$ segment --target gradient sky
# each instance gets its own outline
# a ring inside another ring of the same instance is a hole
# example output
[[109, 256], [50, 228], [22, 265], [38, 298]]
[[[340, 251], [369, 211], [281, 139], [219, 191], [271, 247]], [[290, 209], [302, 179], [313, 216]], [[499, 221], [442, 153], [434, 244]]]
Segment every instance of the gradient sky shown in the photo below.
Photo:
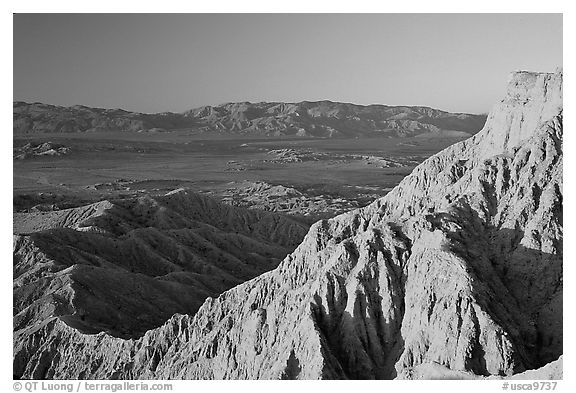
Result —
[[423, 105], [455, 112], [483, 113], [489, 110], [502, 96], [509, 73], [514, 70], [552, 71], [562, 64], [562, 14], [155, 14], [141, 15], [117, 14], [15, 14], [14, 22], [14, 100], [70, 106], [77, 104], [96, 107], [119, 108], [140, 112], [183, 111], [194, 107], [238, 101], [283, 101], [292, 102], [324, 99], [362, 104]]

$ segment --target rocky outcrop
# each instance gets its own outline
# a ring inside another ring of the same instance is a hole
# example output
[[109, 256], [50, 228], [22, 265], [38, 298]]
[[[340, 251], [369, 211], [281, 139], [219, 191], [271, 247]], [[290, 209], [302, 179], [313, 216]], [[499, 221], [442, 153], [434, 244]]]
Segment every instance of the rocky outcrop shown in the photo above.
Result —
[[71, 151], [68, 147], [50, 142], [38, 144], [27, 143], [21, 147], [17, 147], [13, 149], [13, 153], [14, 159], [22, 160], [36, 157], [57, 156], [67, 155]]
[[358, 207], [362, 203], [367, 204], [382, 195], [386, 192], [377, 188], [369, 190], [361, 190], [355, 187], [348, 190], [349, 197], [318, 192], [314, 194], [302, 186], [301, 190], [281, 185], [274, 185], [264, 182], [245, 181], [241, 182], [230, 182], [225, 190], [212, 192], [210, 194], [221, 199], [225, 203], [250, 209], [270, 211], [282, 213], [311, 224], [323, 218], [329, 218]]
[[[57, 316], [47, 316], [38, 323], [14, 333], [14, 368], [17, 376], [28, 378], [339, 379], [430, 378], [451, 373], [476, 377], [510, 377], [553, 361], [562, 354], [562, 161], [562, 74], [522, 73], [514, 74], [505, 99], [494, 108], [484, 129], [474, 137], [452, 146], [423, 162], [389, 194], [368, 206], [314, 224], [300, 245], [275, 268], [204, 302], [195, 314], [177, 315], [137, 340], [127, 340], [104, 333], [86, 334]], [[559, 376], [555, 370], [548, 377]]]
[[342, 137], [383, 136], [401, 136], [428, 135], [450, 137], [466, 137], [479, 131], [487, 118], [483, 115], [455, 114], [424, 107], [397, 107], [381, 105], [364, 106], [326, 101], [289, 104], [283, 103], [234, 103], [195, 109], [180, 114], [174, 113], [145, 114], [80, 106], [62, 107], [33, 103], [14, 102], [14, 134], [52, 132], [56, 133], [106, 131], [161, 132], [179, 129], [191, 129], [203, 132], [212, 132], [259, 136]]

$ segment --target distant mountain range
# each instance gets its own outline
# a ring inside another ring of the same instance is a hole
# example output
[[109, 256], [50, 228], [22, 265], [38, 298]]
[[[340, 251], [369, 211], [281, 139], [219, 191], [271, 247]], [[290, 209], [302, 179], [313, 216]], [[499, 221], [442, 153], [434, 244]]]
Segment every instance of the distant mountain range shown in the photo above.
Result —
[[83, 106], [63, 107], [37, 103], [13, 102], [13, 134], [32, 133], [66, 133], [108, 131], [131, 132], [166, 132], [186, 129], [204, 133], [215, 133], [254, 136], [267, 136], [332, 137], [348, 138], [378, 136], [412, 136], [423, 135], [464, 137], [477, 133], [484, 126], [486, 115], [451, 113], [427, 107], [414, 106], [360, 105], [327, 101], [311, 102], [306, 101], [298, 103], [254, 103], [244, 102], [202, 107], [179, 113], [144, 114], [115, 109], [90, 108]]

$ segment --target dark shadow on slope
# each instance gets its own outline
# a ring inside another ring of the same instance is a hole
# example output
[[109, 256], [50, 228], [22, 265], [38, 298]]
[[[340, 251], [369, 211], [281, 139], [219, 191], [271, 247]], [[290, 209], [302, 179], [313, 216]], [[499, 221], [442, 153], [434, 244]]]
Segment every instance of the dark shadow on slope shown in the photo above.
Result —
[[[526, 247], [520, 243], [524, 237], [529, 235], [526, 230], [519, 229], [496, 228], [483, 222], [474, 211], [466, 205], [459, 205], [457, 216], [469, 218], [456, 220], [463, 229], [458, 231], [446, 230], [449, 222], [455, 222], [455, 215], [447, 213], [436, 214], [428, 217], [434, 228], [442, 229], [450, 240], [445, 248], [468, 262], [471, 269], [473, 290], [478, 302], [493, 319], [508, 332], [516, 347], [516, 352], [527, 369], [538, 368], [558, 358], [562, 353], [562, 278], [563, 274], [562, 239], [555, 239], [560, 254], [553, 254]], [[478, 348], [476, 366], [482, 369], [482, 356]]]
[[289, 357], [287, 361], [286, 367], [280, 378], [282, 380], [296, 380], [300, 374], [302, 370], [299, 359], [297, 358], [293, 349], [292, 350]]
[[[335, 379], [394, 379], [396, 375], [395, 364], [402, 353], [404, 342], [400, 330], [404, 309], [403, 300], [398, 302], [395, 319], [385, 322], [382, 311], [382, 297], [375, 292], [356, 292], [355, 305], [353, 315], [337, 306], [346, 306], [347, 300], [346, 296], [333, 304], [324, 305], [318, 295], [315, 296], [315, 302], [312, 306], [314, 319], [325, 345], [327, 365], [324, 378]], [[343, 285], [344, 280], [340, 277], [334, 277]]]
[[[497, 229], [485, 224], [469, 206], [459, 206], [457, 212], [431, 214], [427, 218], [432, 230], [440, 230], [445, 233], [447, 241], [441, 248], [459, 257], [462, 261], [471, 285], [473, 302], [502, 328], [512, 343], [512, 363], [515, 373], [539, 367], [557, 358], [562, 352], [562, 300], [561, 296], [562, 280], [562, 256], [527, 248], [520, 243], [526, 232], [521, 230]], [[395, 365], [404, 350], [404, 341], [400, 329], [404, 315], [404, 277], [392, 266], [387, 266], [386, 270], [401, 296], [385, 304], [394, 304], [398, 311], [393, 320], [383, 321], [382, 300], [377, 289], [372, 286], [376, 279], [361, 280], [361, 290], [355, 293], [353, 315], [344, 310], [349, 301], [345, 278], [328, 273], [326, 296], [316, 295], [312, 307], [314, 319], [322, 339], [327, 366], [325, 378], [372, 379], [393, 379], [396, 375]], [[471, 306], [468, 311], [473, 327], [472, 346], [464, 364], [466, 371], [485, 376], [491, 375], [487, 352], [493, 353], [493, 348], [485, 348], [480, 320]], [[350, 250], [351, 265], [356, 267], [358, 254]], [[435, 298], [431, 307], [440, 300]]]
[[[207, 297], [214, 297], [231, 288], [274, 268], [293, 248], [279, 239], [266, 238], [274, 231], [293, 236], [306, 234], [303, 226], [293, 225], [291, 220], [269, 213], [256, 213], [243, 209], [226, 207], [222, 215], [225, 219], [231, 211], [238, 212], [240, 218], [233, 228], [226, 222], [208, 224], [188, 219], [196, 214], [191, 208], [181, 214], [167, 206], [161, 210], [152, 199], [125, 201], [123, 210], [114, 206], [116, 214], [101, 215], [89, 223], [98, 229], [121, 228], [117, 231], [100, 232], [75, 230], [68, 228], [55, 228], [20, 237], [14, 252], [14, 329], [18, 330], [52, 316], [60, 316], [64, 322], [86, 334], [105, 332], [120, 338], [138, 338], [148, 330], [160, 326], [175, 313], [194, 315]], [[268, 233], [238, 233], [237, 228], [244, 224], [261, 224], [264, 218], [268, 219]], [[193, 200], [191, 206], [198, 208], [196, 199], [210, 206], [211, 211], [220, 208], [222, 204], [194, 195], [176, 195], [183, 199]], [[198, 213], [206, 221], [209, 214], [203, 211]], [[156, 223], [155, 217], [159, 209], [162, 214]], [[127, 206], [133, 204], [131, 211]]]

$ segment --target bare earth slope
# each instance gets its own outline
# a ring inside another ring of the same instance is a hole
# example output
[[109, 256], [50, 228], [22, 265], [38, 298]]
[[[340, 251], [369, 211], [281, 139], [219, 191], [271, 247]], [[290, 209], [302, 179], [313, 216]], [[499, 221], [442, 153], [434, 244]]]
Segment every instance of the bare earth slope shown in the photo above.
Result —
[[162, 324], [175, 313], [194, 313], [208, 296], [216, 296], [226, 290], [275, 267], [286, 254], [292, 251], [305, 235], [307, 226], [280, 215], [232, 207], [184, 190], [178, 190], [162, 197], [100, 202], [82, 207], [50, 212], [15, 213], [14, 262], [14, 328], [17, 335], [26, 331], [47, 318], [57, 317], [84, 333], [106, 332], [117, 337], [137, 337]]
[[33, 133], [60, 133], [105, 131], [162, 132], [180, 129], [193, 129], [198, 131], [257, 136], [343, 137], [380, 136], [411, 136], [423, 134], [427, 135], [463, 137], [479, 132], [487, 116], [447, 112], [425, 107], [408, 107], [377, 105], [365, 106], [327, 101], [316, 102], [284, 103], [234, 103], [198, 108], [182, 113], [141, 114], [117, 109], [90, 108], [82, 106], [62, 107], [36, 103], [15, 102], [13, 106], [14, 121], [13, 126], [14, 134]]
[[[483, 130], [474, 137], [446, 149], [422, 163], [390, 193], [369, 206], [314, 224], [300, 245], [274, 269], [206, 301], [194, 315], [176, 315], [138, 340], [128, 340], [101, 333], [94, 335], [84, 333], [57, 317], [48, 317], [31, 327], [14, 333], [14, 373], [24, 378], [230, 378], [234, 379], [433, 378], [442, 370], [470, 376], [509, 376], [540, 367], [559, 358], [562, 353], [562, 74], [539, 74], [522, 72], [513, 74], [506, 97], [493, 109]], [[558, 362], [543, 370], [542, 377], [558, 377]]]

